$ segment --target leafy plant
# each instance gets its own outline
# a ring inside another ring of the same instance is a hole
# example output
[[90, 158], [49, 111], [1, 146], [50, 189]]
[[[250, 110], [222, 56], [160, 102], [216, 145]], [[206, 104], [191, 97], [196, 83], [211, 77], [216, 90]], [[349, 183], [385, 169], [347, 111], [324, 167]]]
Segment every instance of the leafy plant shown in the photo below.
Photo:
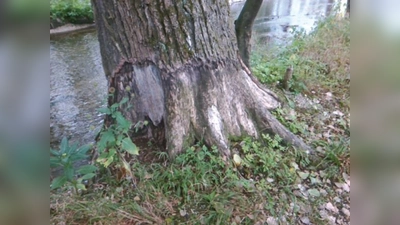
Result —
[[299, 134], [301, 134], [305, 132], [306, 128], [306, 124], [303, 122], [298, 121], [295, 115], [290, 115], [288, 111], [288, 109], [284, 108], [278, 108], [271, 112], [280, 122], [292, 132], [295, 134], [301, 133]]
[[50, 18], [54, 19], [58, 19], [66, 23], [86, 23], [93, 22], [93, 12], [91, 6], [90, 1], [86, 0], [50, 0]]
[[286, 147], [281, 144], [282, 140], [279, 136], [275, 135], [272, 139], [268, 134], [262, 134], [265, 144], [255, 141], [250, 138], [245, 138], [242, 144], [242, 149], [244, 156], [243, 165], [245, 169], [244, 170], [252, 171], [254, 178], [269, 178], [275, 180], [283, 185], [287, 185], [295, 181], [295, 173], [290, 170], [290, 163], [295, 160], [288, 157], [284, 157], [287, 151], [287, 147]]
[[[129, 132], [132, 126], [132, 123], [124, 117], [118, 109], [124, 104], [128, 101], [128, 98], [123, 98], [119, 103], [115, 103], [107, 108], [102, 108], [98, 110], [103, 113], [104, 113], [114, 119], [116, 123], [111, 125], [100, 133], [99, 140], [97, 143], [97, 148], [99, 155], [96, 161], [106, 168], [113, 163], [117, 164], [122, 163], [123, 168], [128, 171], [132, 178], [132, 172], [128, 163], [125, 159], [124, 155], [127, 153], [131, 155], [139, 155], [139, 149], [132, 141], [129, 135]], [[146, 121], [140, 123], [144, 125], [148, 125]], [[135, 128], [139, 127], [138, 123]]]
[[53, 179], [51, 185], [51, 189], [56, 189], [61, 187], [66, 184], [73, 187], [76, 194], [80, 190], [86, 190], [85, 186], [82, 181], [88, 180], [92, 178], [96, 175], [95, 172], [97, 169], [97, 167], [93, 165], [87, 165], [81, 166], [75, 170], [74, 163], [84, 160], [88, 158], [87, 152], [92, 147], [89, 145], [85, 145], [80, 147], [75, 143], [70, 145], [66, 137], [64, 137], [61, 142], [59, 150], [50, 149], [51, 156], [50, 159], [50, 167], [54, 168], [58, 167], [62, 167], [63, 171], [63, 174]]

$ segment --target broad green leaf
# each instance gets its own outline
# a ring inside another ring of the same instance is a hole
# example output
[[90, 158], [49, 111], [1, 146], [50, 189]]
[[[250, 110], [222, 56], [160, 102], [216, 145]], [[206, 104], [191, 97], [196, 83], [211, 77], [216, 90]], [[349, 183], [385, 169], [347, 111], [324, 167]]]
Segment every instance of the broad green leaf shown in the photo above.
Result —
[[56, 189], [63, 186], [66, 183], [67, 179], [65, 176], [60, 176], [54, 179], [53, 180], [51, 184], [51, 189]]
[[73, 169], [72, 165], [69, 165], [65, 167], [64, 170], [64, 174], [67, 179], [68, 180], [72, 180], [74, 176], [74, 167]]
[[110, 107], [112, 112], [114, 112], [116, 109], [117, 108], [119, 107], [119, 103], [114, 103], [114, 104], [110, 106], [112, 107]]
[[61, 152], [53, 149], [50, 149], [50, 153], [55, 156], [60, 156], [61, 154]]
[[89, 157], [87, 154], [81, 154], [77, 153], [79, 154], [72, 154], [74, 155], [70, 156], [69, 161], [74, 161], [81, 160], [85, 159]]
[[132, 141], [129, 137], [122, 139], [122, 148], [129, 153], [133, 155], [139, 155], [139, 150], [138, 148]]
[[57, 167], [62, 165], [60, 159], [55, 157], [50, 157], [50, 167], [53, 168]]
[[88, 150], [92, 149], [91, 148], [91, 145], [87, 144], [85, 145], [84, 145], [77, 149], [77, 152], [81, 154], [86, 154]]
[[116, 120], [119, 126], [124, 130], [126, 130], [130, 128], [131, 124], [120, 112], [118, 112], [114, 115], [116, 116]]
[[79, 183], [79, 184], [76, 185], [77, 188], [81, 190], [86, 190], [86, 188], [84, 184]]
[[92, 178], [97, 174], [93, 173], [87, 173], [89, 174], [86, 174], [80, 178], [83, 180], [87, 180]]
[[82, 166], [76, 171], [80, 174], [88, 174], [93, 172], [97, 170], [97, 167], [93, 165], [83, 165], [85, 166]]
[[108, 108], [100, 108], [97, 110], [101, 113], [106, 113], [104, 114], [110, 115], [111, 114], [111, 110]]
[[100, 139], [97, 144], [98, 147], [100, 152], [102, 152], [108, 145], [112, 145], [115, 141], [115, 139], [114, 132], [112, 130], [109, 130], [105, 131], [101, 134]]
[[121, 105], [126, 103], [129, 99], [126, 97], [124, 97], [120, 102], [119, 104]]
[[68, 141], [66, 137], [63, 137], [63, 138], [60, 145], [60, 149], [61, 153], [65, 153], [67, 152], [69, 147], [68, 145]]
[[106, 157], [111, 157], [115, 155], [116, 153], [116, 149], [115, 148], [111, 148], [109, 151], [108, 156]]

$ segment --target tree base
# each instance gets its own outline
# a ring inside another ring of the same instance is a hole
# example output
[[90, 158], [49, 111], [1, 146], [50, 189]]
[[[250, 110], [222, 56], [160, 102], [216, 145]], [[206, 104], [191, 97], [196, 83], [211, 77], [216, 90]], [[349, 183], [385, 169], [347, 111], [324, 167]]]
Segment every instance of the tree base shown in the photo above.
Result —
[[237, 137], [252, 136], [259, 139], [261, 131], [279, 135], [284, 140], [295, 147], [312, 153], [312, 149], [308, 146], [298, 137], [285, 128], [269, 111], [281, 105], [278, 98], [270, 91], [262, 86], [247, 73], [232, 63], [211, 63], [207, 62], [196, 66], [191, 66], [179, 71], [168, 79], [166, 109], [166, 130], [167, 150], [171, 156], [178, 154], [194, 143], [195, 140], [200, 140], [209, 145], [217, 146], [222, 155], [229, 157], [231, 154], [228, 137]]

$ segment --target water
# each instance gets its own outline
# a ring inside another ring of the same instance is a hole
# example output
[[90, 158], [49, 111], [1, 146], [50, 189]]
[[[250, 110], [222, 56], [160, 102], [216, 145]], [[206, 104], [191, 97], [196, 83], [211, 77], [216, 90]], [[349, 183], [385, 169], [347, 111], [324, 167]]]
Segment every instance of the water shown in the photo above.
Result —
[[[346, 1], [324, 0], [264, 0], [260, 9], [254, 22], [253, 30], [255, 34], [255, 42], [267, 42], [275, 44], [280, 44], [285, 42], [292, 36], [294, 29], [303, 29], [307, 32], [310, 32], [315, 26], [316, 22], [320, 19], [329, 15], [339, 2], [344, 2]], [[231, 4], [231, 14], [233, 18], [237, 18], [245, 2], [246, 1], [235, 1]]]
[[[106, 105], [105, 101], [107, 85], [101, 63], [101, 59], [97, 37], [95, 32], [70, 36], [50, 42], [50, 53], [51, 57], [50, 64], [51, 73], [50, 108], [50, 122], [51, 144], [53, 148], [57, 147], [63, 136], [80, 143], [88, 143], [93, 141], [103, 122], [103, 116], [97, 112], [98, 108]], [[309, 32], [313, 27], [316, 21], [330, 13], [334, 7], [336, 1], [330, 0], [269, 0], [264, 1], [255, 21], [254, 28], [256, 41], [280, 43], [284, 42], [291, 34], [290, 30], [297, 28], [302, 28]], [[244, 5], [244, 1], [233, 0], [231, 7], [231, 15], [234, 20]]]
[[101, 127], [103, 120], [102, 116], [96, 109], [106, 105], [106, 94], [107, 84], [101, 62], [99, 46], [96, 32], [71, 36], [50, 42], [50, 123], [51, 145], [54, 149], [64, 135], [73, 141], [81, 143], [87, 143], [93, 141], [94, 137]]

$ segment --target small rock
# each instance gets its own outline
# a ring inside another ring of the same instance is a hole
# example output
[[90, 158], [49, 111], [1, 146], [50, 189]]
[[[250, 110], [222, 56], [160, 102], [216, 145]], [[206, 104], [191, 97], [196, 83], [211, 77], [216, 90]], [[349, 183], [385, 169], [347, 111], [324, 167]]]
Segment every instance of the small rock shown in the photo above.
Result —
[[327, 196], [327, 194], [328, 194], [326, 190], [322, 189], [319, 189], [319, 193], [320, 192], [322, 196]]
[[241, 220], [242, 219], [238, 216], [235, 216], [235, 221], [240, 224]]
[[328, 218], [329, 224], [336, 225], [336, 218], [333, 216], [328, 216]]
[[326, 210], [320, 210], [319, 213], [322, 219], [324, 219], [328, 218], [328, 214]]
[[342, 187], [344, 191], [349, 192], [350, 192], [350, 189], [347, 183], [344, 183]]
[[296, 212], [298, 212], [300, 210], [300, 206], [298, 204], [290, 203], [290, 207], [291, 211]]
[[335, 196], [334, 199], [335, 202], [340, 203], [341, 201], [341, 199], [337, 196]]
[[141, 200], [139, 196], [135, 196], [134, 199], [134, 201], [140, 201]]
[[182, 209], [179, 211], [181, 216], [183, 217], [186, 216], [187, 213], [186, 210]]
[[267, 222], [268, 225], [278, 225], [278, 224], [275, 218], [271, 217], [268, 217], [266, 222]]
[[332, 93], [331, 92], [328, 92], [324, 95], [326, 95], [325, 99], [329, 101], [330, 100], [332, 99]]
[[337, 115], [341, 117], [344, 115], [343, 113], [337, 110], [335, 111], [333, 111], [332, 114]]
[[350, 211], [348, 209], [344, 208], [341, 209], [343, 210], [341, 210], [343, 214], [345, 214], [348, 219], [350, 216]]
[[293, 194], [298, 197], [302, 197], [302, 193], [300, 191], [296, 190], [292, 192], [294, 193]]
[[343, 187], [343, 183], [341, 183], [335, 182], [335, 186], [339, 188], [342, 188]]
[[336, 189], [335, 192], [339, 194], [342, 194], [343, 192], [343, 190], [341, 189]]
[[329, 203], [326, 204], [325, 209], [326, 209], [332, 212], [337, 213], [338, 213], [338, 210], [333, 204], [329, 202]]
[[307, 225], [310, 224], [310, 221], [308, 217], [303, 217], [299, 220], [301, 220], [301, 222]]

